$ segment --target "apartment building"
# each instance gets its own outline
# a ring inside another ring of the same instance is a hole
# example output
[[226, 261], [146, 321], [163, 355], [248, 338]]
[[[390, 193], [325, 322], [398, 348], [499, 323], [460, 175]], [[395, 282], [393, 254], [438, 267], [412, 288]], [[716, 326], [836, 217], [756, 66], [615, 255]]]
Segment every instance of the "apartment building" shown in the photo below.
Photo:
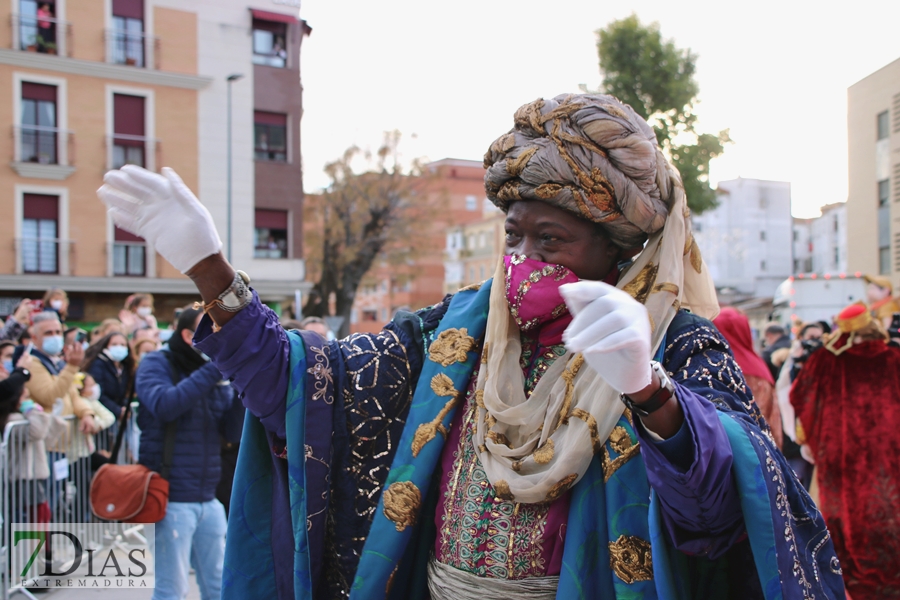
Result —
[[692, 217], [694, 233], [720, 296], [724, 290], [727, 297], [772, 297], [778, 285], [792, 274], [792, 227], [790, 183], [740, 178], [734, 180], [718, 182], [718, 204], [716, 208]]
[[808, 219], [794, 219], [793, 232], [793, 274], [816, 273], [829, 273], [838, 274], [847, 272], [847, 206], [845, 202], [826, 205], [821, 208], [821, 216]]
[[499, 259], [505, 249], [505, 213], [485, 198], [482, 202], [482, 219], [464, 225], [448, 229], [446, 239], [445, 261], [444, 265], [446, 293], [452, 293], [465, 286], [480, 283], [493, 276]]
[[295, 288], [306, 289], [302, 251], [302, 179], [299, 124], [302, 111], [299, 59], [301, 40], [310, 32], [293, 1], [169, 0], [11, 0], [0, 5], [0, 89], [0, 122], [10, 128], [10, 136], [0, 136], [0, 154], [9, 158], [0, 170], [0, 315], [6, 314], [21, 296], [36, 297], [52, 286], [69, 291], [71, 319], [93, 321], [115, 314], [129, 292], [151, 292], [157, 296], [157, 311], [165, 321], [169, 308], [197, 298], [193, 285], [143, 240], [114, 226], [95, 194], [106, 171], [131, 163], [153, 170], [173, 166], [210, 210], [233, 264], [249, 272], [259, 293], [272, 303], [292, 299]]
[[847, 226], [848, 246], [847, 262], [849, 270], [890, 276], [895, 286], [900, 284], [900, 189], [900, 58], [858, 82], [848, 89], [848, 111], [847, 115], [849, 168], [848, 177]]
[[458, 288], [449, 289], [445, 284], [445, 241], [449, 231], [482, 219], [482, 211], [486, 201], [483, 181], [485, 172], [481, 161], [454, 159], [445, 159], [427, 164], [422, 194], [426, 203], [435, 208], [434, 217], [422, 225], [431, 241], [405, 265], [391, 265], [383, 260], [372, 268], [361, 283], [351, 315], [350, 332], [377, 332], [390, 320], [398, 309], [418, 309], [439, 302], [445, 294], [455, 292]]

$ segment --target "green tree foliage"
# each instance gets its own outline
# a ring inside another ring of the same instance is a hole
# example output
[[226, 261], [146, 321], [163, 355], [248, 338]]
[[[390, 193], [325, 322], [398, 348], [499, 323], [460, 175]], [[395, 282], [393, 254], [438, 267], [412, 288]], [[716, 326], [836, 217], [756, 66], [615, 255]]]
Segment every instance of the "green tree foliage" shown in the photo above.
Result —
[[682, 175], [689, 206], [694, 213], [700, 213], [717, 205], [716, 195], [709, 185], [709, 161], [724, 152], [724, 144], [731, 142], [727, 129], [716, 134], [698, 134], [695, 130], [696, 117], [694, 113], [699, 87], [694, 78], [697, 56], [689, 50], [677, 48], [672, 40], [663, 40], [658, 24], [642, 25], [635, 14], [624, 19], [612, 22], [605, 28], [597, 31], [600, 68], [603, 75], [602, 91], [628, 104], [654, 127], [660, 144]]

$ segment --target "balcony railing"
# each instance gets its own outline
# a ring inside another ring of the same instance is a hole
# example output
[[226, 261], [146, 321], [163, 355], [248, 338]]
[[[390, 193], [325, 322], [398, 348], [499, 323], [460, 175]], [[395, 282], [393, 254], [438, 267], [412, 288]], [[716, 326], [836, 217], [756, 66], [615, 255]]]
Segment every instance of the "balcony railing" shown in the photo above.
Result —
[[57, 128], [29, 125], [17, 125], [13, 127], [14, 147], [14, 154], [13, 161], [17, 163], [32, 163], [50, 165], [70, 166], [74, 164], [74, 137], [71, 131]]
[[65, 56], [71, 56], [71, 42], [72, 30], [71, 23], [53, 18], [12, 14], [10, 18], [11, 28], [11, 48], [19, 50]]
[[159, 45], [159, 38], [147, 34], [115, 29], [107, 29], [106, 36], [107, 62], [145, 68], [158, 69]]
[[117, 169], [126, 164], [134, 164], [152, 171], [156, 171], [157, 165], [161, 164], [160, 147], [158, 140], [140, 136], [121, 134], [116, 134], [107, 138], [108, 156], [107, 170], [112, 169]]
[[145, 242], [115, 241], [109, 245], [112, 256], [112, 276], [120, 276], [143, 277], [147, 275], [147, 255]]
[[17, 274], [47, 274], [70, 275], [70, 255], [74, 243], [70, 240], [55, 238], [16, 238]]

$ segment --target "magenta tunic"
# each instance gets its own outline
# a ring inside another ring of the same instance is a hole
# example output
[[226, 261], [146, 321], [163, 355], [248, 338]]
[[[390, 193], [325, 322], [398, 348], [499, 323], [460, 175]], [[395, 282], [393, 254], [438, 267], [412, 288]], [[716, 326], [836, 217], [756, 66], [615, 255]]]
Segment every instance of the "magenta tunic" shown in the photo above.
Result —
[[[435, 557], [442, 563], [485, 577], [508, 579], [560, 575], [570, 498], [569, 492], [551, 504], [525, 504], [500, 500], [496, 495], [476, 454], [473, 440], [474, 391], [478, 373], [477, 368], [470, 379], [464, 410], [457, 411], [441, 456], [440, 496], [435, 518], [438, 533], [435, 546]], [[522, 364], [526, 378], [526, 394], [530, 395], [543, 373], [566, 350], [561, 344], [545, 347], [523, 336]]]

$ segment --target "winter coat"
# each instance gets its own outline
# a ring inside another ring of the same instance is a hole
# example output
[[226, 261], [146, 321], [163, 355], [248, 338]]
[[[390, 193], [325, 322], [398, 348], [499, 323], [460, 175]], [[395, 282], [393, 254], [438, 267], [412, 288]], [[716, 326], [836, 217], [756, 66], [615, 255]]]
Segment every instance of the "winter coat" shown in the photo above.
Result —
[[[56, 365], [38, 350], [31, 350], [35, 359], [30, 367], [31, 377], [26, 385], [32, 399], [43, 407], [45, 411], [52, 412], [57, 398], [61, 398], [63, 402], [62, 410], [60, 416], [73, 414], [80, 419], [85, 415], [93, 413], [86, 399], [80, 396], [74, 380], [79, 371], [78, 367], [64, 363]], [[19, 359], [14, 355], [14, 361]]]
[[19, 412], [12, 412], [8, 418], [8, 424], [27, 421], [27, 433], [21, 430], [10, 436], [9, 461], [9, 472], [7, 476], [9, 480], [42, 480], [50, 477], [47, 446], [53, 444], [67, 432], [68, 425], [63, 419], [55, 415], [36, 409], [32, 409], [25, 415]]
[[220, 454], [220, 433], [234, 441], [240, 436], [234, 430], [243, 410], [228, 381], [224, 381], [221, 374], [212, 363], [208, 363], [186, 376], [180, 372], [176, 375], [174, 365], [170, 364], [168, 348], [144, 356], [136, 375], [136, 391], [141, 400], [137, 421], [141, 431], [139, 462], [158, 473], [161, 469], [166, 424], [171, 421], [177, 421], [172, 467], [169, 476], [169, 500], [173, 502], [205, 502], [213, 499], [221, 475]]
[[117, 417], [121, 414], [121, 410], [126, 404], [128, 400], [129, 385], [131, 380], [131, 375], [126, 369], [122, 369], [120, 373], [112, 360], [102, 352], [90, 365], [87, 371], [101, 387], [100, 402], [112, 413]]

